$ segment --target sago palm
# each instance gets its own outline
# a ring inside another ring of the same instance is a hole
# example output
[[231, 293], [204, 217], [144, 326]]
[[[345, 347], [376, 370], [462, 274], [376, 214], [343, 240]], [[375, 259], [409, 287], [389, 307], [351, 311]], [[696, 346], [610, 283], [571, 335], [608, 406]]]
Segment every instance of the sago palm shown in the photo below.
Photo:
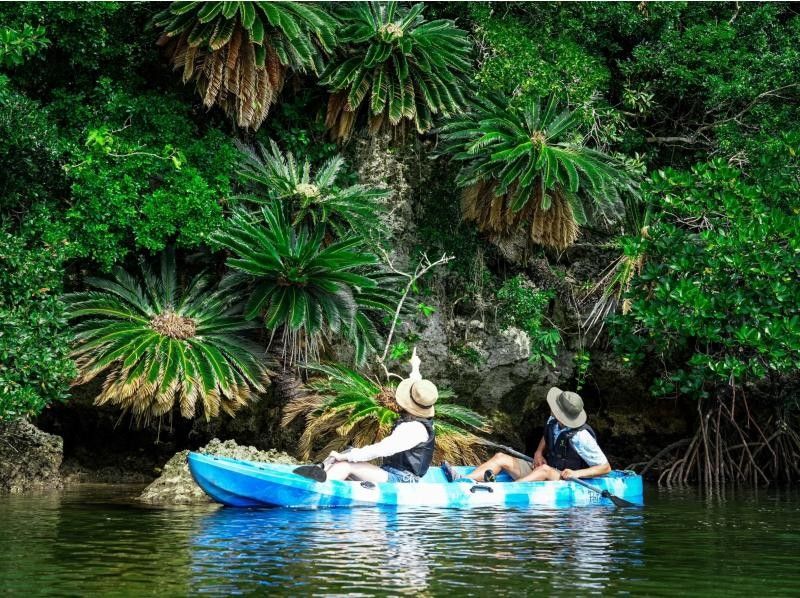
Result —
[[307, 159], [300, 164], [291, 153], [283, 154], [274, 141], [270, 141], [269, 148], [259, 145], [259, 149], [240, 146], [246, 156], [240, 168], [240, 175], [250, 184], [251, 190], [243, 197], [256, 203], [275, 202], [282, 203], [290, 211], [293, 226], [305, 225], [314, 228], [320, 227], [327, 228], [326, 232], [339, 239], [354, 233], [371, 238], [383, 227], [379, 215], [391, 191], [360, 184], [340, 186], [338, 182], [345, 161], [340, 155], [331, 158], [312, 174], [311, 164]]
[[365, 116], [371, 135], [384, 128], [394, 128], [406, 122], [412, 123], [420, 133], [431, 129], [433, 114], [448, 115], [459, 112], [465, 103], [462, 89], [467, 86], [467, 76], [471, 67], [469, 56], [471, 47], [466, 33], [449, 20], [426, 21], [423, 16], [424, 4], [420, 3], [407, 9], [399, 6], [397, 2], [360, 2], [351, 4], [339, 12], [343, 27], [340, 37], [344, 49], [338, 57], [330, 62], [320, 80], [332, 90], [325, 122], [335, 140], [349, 139], [360, 114]]
[[156, 275], [146, 267], [142, 267], [142, 278], [138, 279], [119, 267], [109, 279], [92, 278], [86, 281], [93, 290], [66, 295], [69, 318], [74, 319], [75, 343], [73, 354], [80, 371], [76, 384], [84, 384], [105, 371], [106, 377], [96, 404], [117, 404], [140, 422], [166, 415], [177, 403], [184, 418], [194, 417], [198, 403], [207, 419], [218, 415], [221, 410], [231, 414], [254, 398], [255, 392], [263, 390], [268, 375], [263, 362], [263, 349], [242, 335], [254, 326], [239, 315], [228, 294], [218, 289], [212, 291], [207, 276], [197, 275], [182, 289], [178, 286], [173, 253], [167, 250], [162, 256], [160, 273]]
[[[283, 425], [287, 425], [299, 417], [305, 418], [305, 426], [298, 448], [301, 456], [306, 459], [314, 455], [324, 457], [332, 450], [341, 450], [349, 445], [361, 446], [379, 441], [389, 434], [394, 423], [399, 418], [399, 407], [394, 398], [394, 388], [374, 381], [353, 370], [337, 365], [319, 365], [314, 367], [321, 375], [306, 383], [306, 391], [291, 400], [284, 408]], [[452, 401], [453, 393], [442, 389], [439, 394], [434, 425], [436, 435], [435, 464], [445, 460], [456, 463], [478, 463], [484, 455], [481, 440], [474, 432], [488, 432], [489, 428], [483, 417], [471, 410]]]
[[226, 262], [235, 273], [228, 284], [231, 288], [244, 284], [250, 297], [245, 308], [245, 316], [250, 319], [262, 317], [266, 328], [279, 335], [283, 342], [283, 357], [287, 363], [317, 359], [320, 341], [333, 335], [340, 335], [354, 343], [356, 361], [363, 361], [367, 353], [375, 348], [379, 339], [369, 312], [389, 312], [392, 308], [393, 291], [382, 287], [385, 277], [376, 269], [377, 258], [365, 248], [361, 237], [349, 237], [325, 244], [325, 228], [292, 227], [281, 205], [269, 204], [254, 214], [239, 211], [231, 219], [227, 227], [214, 236], [214, 240], [232, 253]]
[[443, 149], [463, 164], [456, 181], [463, 189], [463, 211], [467, 219], [476, 221], [480, 229], [496, 237], [508, 237], [523, 227], [531, 242], [560, 249], [570, 246], [577, 238], [579, 225], [587, 222], [587, 214], [609, 216], [623, 210], [620, 193], [636, 193], [636, 186], [620, 162], [611, 156], [583, 145], [579, 113], [559, 105], [554, 95], [547, 100], [529, 100], [520, 107], [500, 98], [479, 102], [471, 112], [455, 119], [442, 129]]
[[158, 44], [165, 46], [176, 69], [182, 69], [184, 82], [195, 79], [206, 108], [218, 104], [234, 117], [240, 127], [256, 129], [262, 124], [281, 91], [288, 70], [319, 72], [322, 68], [322, 57], [334, 48], [336, 22], [323, 8], [311, 2], [275, 1], [175, 2], [155, 16], [154, 22], [163, 32]]

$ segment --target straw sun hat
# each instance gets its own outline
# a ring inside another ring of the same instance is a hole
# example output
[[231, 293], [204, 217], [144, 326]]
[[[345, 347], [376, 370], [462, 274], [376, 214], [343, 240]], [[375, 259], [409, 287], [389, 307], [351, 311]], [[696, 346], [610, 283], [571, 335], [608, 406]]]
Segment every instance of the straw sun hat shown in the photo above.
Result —
[[547, 394], [547, 401], [555, 417], [564, 425], [571, 428], [575, 428], [583, 425], [587, 421], [587, 416], [584, 410], [583, 399], [576, 393], [568, 391], [563, 391], [556, 387], [552, 387]]
[[399, 406], [409, 413], [415, 416], [425, 418], [433, 417], [435, 412], [434, 405], [438, 399], [438, 391], [435, 385], [430, 381], [422, 379], [418, 380], [409, 379], [405, 379], [399, 383], [394, 396]]

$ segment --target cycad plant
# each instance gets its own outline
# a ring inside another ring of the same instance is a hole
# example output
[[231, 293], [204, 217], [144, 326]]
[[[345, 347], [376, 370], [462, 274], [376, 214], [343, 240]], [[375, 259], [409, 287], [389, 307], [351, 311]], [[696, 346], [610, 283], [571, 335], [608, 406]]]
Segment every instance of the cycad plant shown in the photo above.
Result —
[[481, 230], [496, 238], [509, 237], [522, 227], [532, 243], [560, 249], [566, 248], [577, 239], [579, 225], [587, 222], [587, 215], [610, 218], [623, 210], [622, 193], [636, 194], [637, 188], [619, 160], [584, 145], [580, 130], [581, 122], [578, 112], [560, 105], [556, 97], [552, 95], [548, 100], [531, 99], [518, 106], [505, 99], [495, 98], [478, 103], [471, 112], [455, 119], [442, 129], [443, 149], [463, 164], [456, 178], [458, 186], [463, 188], [463, 211], [466, 218], [475, 221]]
[[173, 253], [167, 249], [162, 256], [160, 273], [156, 275], [144, 265], [141, 280], [118, 267], [109, 279], [93, 278], [86, 280], [92, 290], [66, 295], [69, 318], [74, 319], [75, 343], [73, 354], [80, 371], [76, 384], [84, 384], [105, 371], [106, 377], [95, 404], [117, 404], [141, 423], [164, 416], [177, 404], [183, 417], [190, 418], [195, 415], [198, 402], [207, 420], [221, 411], [231, 414], [254, 398], [255, 392], [263, 390], [268, 375], [263, 360], [264, 350], [243, 335], [254, 326], [240, 317], [227, 292], [210, 289], [209, 278], [201, 274], [195, 277], [182, 290], [178, 284]]
[[245, 308], [245, 316], [250, 319], [261, 317], [267, 329], [281, 334], [284, 363], [318, 360], [320, 342], [334, 335], [340, 335], [354, 343], [356, 362], [363, 362], [368, 352], [375, 349], [380, 341], [370, 313], [391, 311], [396, 293], [382, 286], [387, 278], [376, 268], [377, 258], [366, 249], [361, 237], [348, 237], [326, 244], [324, 228], [292, 227], [281, 205], [269, 204], [254, 214], [241, 211], [234, 214], [226, 228], [215, 235], [214, 240], [232, 253], [226, 262], [235, 273], [228, 281], [231, 288], [244, 284], [250, 297]]
[[399, 6], [397, 2], [357, 2], [346, 7], [338, 13], [344, 25], [340, 37], [344, 49], [338, 57], [332, 60], [321, 77], [321, 82], [332, 90], [325, 122], [334, 139], [345, 140], [350, 137], [360, 114], [365, 115], [370, 135], [384, 128], [395, 128], [406, 122], [412, 123], [420, 133], [430, 130], [434, 114], [449, 115], [459, 112], [465, 104], [462, 89], [468, 86], [467, 76], [470, 71], [470, 43], [466, 33], [449, 20], [426, 21], [423, 15], [424, 3], [416, 4], [407, 9]]
[[312, 2], [275, 1], [175, 2], [155, 16], [154, 22], [163, 32], [158, 43], [166, 47], [168, 54], [176, 69], [182, 69], [184, 83], [194, 78], [206, 108], [218, 104], [234, 117], [240, 127], [258, 129], [281, 91], [288, 70], [318, 72], [322, 70], [322, 57], [334, 48], [336, 21], [323, 9]]
[[[322, 375], [310, 380], [306, 385], [306, 391], [293, 398], [284, 408], [283, 426], [287, 425], [299, 417], [305, 418], [305, 427], [298, 446], [300, 457], [307, 459], [312, 456], [324, 457], [332, 450], [342, 450], [349, 445], [361, 446], [379, 441], [389, 434], [394, 423], [398, 418], [400, 409], [394, 398], [394, 388], [374, 381], [353, 370], [337, 365], [318, 365], [313, 368]], [[439, 393], [434, 424], [436, 436], [434, 464], [445, 460], [455, 463], [478, 463], [484, 456], [484, 449], [476, 432], [488, 432], [489, 428], [483, 417], [471, 410], [452, 401], [453, 393], [443, 390]]]
[[240, 167], [240, 175], [252, 187], [244, 198], [259, 203], [279, 203], [289, 210], [293, 226], [306, 226], [314, 229], [321, 227], [326, 229], [326, 234], [335, 238], [343, 238], [353, 233], [374, 239], [383, 225], [379, 215], [391, 191], [359, 184], [341, 186], [338, 181], [341, 177], [344, 160], [341, 156], [332, 157], [313, 173], [308, 159], [299, 164], [291, 153], [283, 154], [275, 142], [271, 140], [268, 148], [260, 145], [258, 150], [248, 147], [240, 146], [246, 157]]

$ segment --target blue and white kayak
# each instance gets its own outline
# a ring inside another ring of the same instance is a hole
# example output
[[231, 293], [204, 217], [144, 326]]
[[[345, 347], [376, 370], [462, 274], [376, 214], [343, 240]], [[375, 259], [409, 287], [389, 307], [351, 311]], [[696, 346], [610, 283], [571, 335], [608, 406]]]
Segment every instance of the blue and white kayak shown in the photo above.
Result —
[[[217, 502], [234, 507], [285, 507], [304, 508], [408, 505], [453, 508], [468, 508], [477, 506], [524, 507], [567, 507], [597, 504], [611, 504], [610, 500], [591, 490], [573, 482], [562, 481], [544, 482], [513, 482], [508, 476], [499, 476], [497, 482], [475, 484], [447, 481], [441, 468], [432, 466], [419, 483], [372, 483], [333, 480], [318, 482], [293, 473], [295, 466], [252, 462], [190, 452], [188, 459], [189, 468], [197, 484]], [[643, 505], [642, 477], [631, 472], [613, 471], [609, 475], [585, 480], [600, 490], [605, 490], [636, 505]], [[457, 472], [463, 475], [471, 471], [473, 467], [456, 467]]]

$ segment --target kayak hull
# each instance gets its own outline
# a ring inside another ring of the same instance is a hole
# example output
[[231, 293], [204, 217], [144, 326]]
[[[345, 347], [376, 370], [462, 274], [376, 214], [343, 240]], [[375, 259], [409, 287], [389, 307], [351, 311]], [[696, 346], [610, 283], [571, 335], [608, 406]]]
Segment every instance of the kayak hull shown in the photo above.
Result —
[[[461, 482], [447, 483], [441, 468], [433, 467], [417, 484], [397, 483], [372, 484], [350, 481], [327, 481], [322, 483], [291, 473], [296, 466], [250, 462], [190, 452], [188, 460], [191, 473], [198, 485], [215, 501], [230, 507], [273, 507], [314, 508], [406, 505], [451, 508], [469, 508], [479, 506], [522, 507], [567, 507], [612, 503], [597, 492], [571, 482], [513, 482], [506, 476], [493, 483], [472, 484]], [[642, 477], [629, 472], [614, 471], [610, 475], [585, 480], [596, 487], [638, 505], [643, 505]], [[463, 474], [471, 471], [471, 467], [454, 468]]]

